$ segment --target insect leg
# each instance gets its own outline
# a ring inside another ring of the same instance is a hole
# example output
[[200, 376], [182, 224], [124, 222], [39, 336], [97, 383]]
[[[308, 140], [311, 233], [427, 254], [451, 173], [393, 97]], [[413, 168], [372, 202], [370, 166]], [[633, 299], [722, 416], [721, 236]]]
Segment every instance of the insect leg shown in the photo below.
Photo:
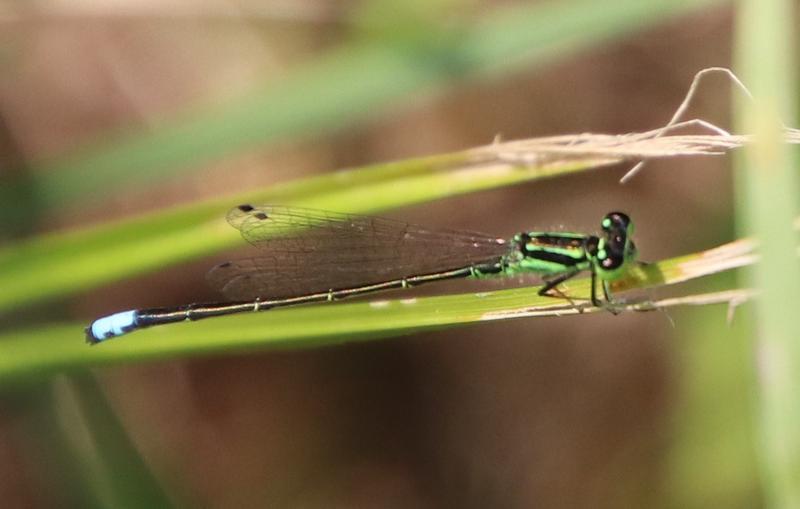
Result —
[[544, 296], [558, 298], [563, 298], [570, 302], [574, 306], [575, 304], [570, 297], [566, 295], [557, 288], [557, 286], [577, 275], [581, 271], [575, 270], [571, 270], [555, 277], [549, 280], [545, 280], [546, 284], [538, 293], [540, 296]]

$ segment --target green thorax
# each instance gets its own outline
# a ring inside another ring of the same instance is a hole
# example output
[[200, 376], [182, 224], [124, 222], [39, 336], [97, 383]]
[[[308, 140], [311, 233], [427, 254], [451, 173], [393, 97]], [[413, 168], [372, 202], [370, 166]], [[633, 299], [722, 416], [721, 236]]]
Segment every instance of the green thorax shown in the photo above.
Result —
[[526, 232], [515, 235], [512, 241], [512, 252], [508, 255], [506, 273], [512, 275], [530, 273], [546, 275], [562, 273], [570, 271], [579, 271], [591, 269], [592, 263], [588, 249], [597, 243], [596, 237], [576, 233], [564, 232]]
[[511, 243], [511, 251], [504, 260], [504, 272], [509, 275], [531, 273], [549, 275], [590, 270], [602, 280], [609, 281], [622, 277], [631, 263], [636, 261], [637, 251], [632, 239], [634, 227], [628, 216], [620, 212], [613, 212], [606, 215], [601, 223], [603, 234], [599, 236], [568, 232], [525, 232], [515, 235]]

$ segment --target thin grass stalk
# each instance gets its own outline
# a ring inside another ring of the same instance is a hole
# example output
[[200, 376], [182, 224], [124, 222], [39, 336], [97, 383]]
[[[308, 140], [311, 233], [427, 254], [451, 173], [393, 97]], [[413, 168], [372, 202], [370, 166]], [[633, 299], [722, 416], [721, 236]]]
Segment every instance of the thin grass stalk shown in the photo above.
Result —
[[800, 399], [796, 396], [800, 383], [800, 322], [797, 318], [797, 308], [800, 298], [800, 266], [795, 255], [796, 237], [792, 227], [799, 203], [796, 153], [781, 141], [782, 126], [794, 124], [797, 92], [793, 33], [796, 29], [795, 1], [787, 0], [741, 0], [738, 12], [737, 57], [743, 81], [749, 84], [756, 101], [739, 102], [737, 115], [740, 131], [754, 134], [754, 143], [747, 147], [740, 161], [737, 178], [737, 219], [747, 232], [757, 236], [761, 244], [761, 260], [747, 274], [748, 283], [761, 291], [761, 298], [756, 301], [755, 312], [754, 350], [758, 384], [757, 420], [761, 479], [767, 508], [800, 508]]

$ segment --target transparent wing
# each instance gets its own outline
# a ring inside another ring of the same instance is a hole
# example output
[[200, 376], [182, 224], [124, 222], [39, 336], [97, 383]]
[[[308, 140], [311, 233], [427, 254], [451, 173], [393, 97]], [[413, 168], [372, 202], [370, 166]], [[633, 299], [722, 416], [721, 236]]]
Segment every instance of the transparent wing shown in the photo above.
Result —
[[240, 231], [243, 237], [258, 249], [258, 255], [252, 258], [226, 262], [215, 267], [208, 273], [208, 281], [233, 300], [277, 299], [337, 289], [342, 289], [496, 261], [508, 252], [508, 246], [504, 240], [480, 233], [430, 229], [396, 220], [353, 214], [344, 214], [305, 208], [243, 205], [230, 211], [227, 217], [229, 223]]

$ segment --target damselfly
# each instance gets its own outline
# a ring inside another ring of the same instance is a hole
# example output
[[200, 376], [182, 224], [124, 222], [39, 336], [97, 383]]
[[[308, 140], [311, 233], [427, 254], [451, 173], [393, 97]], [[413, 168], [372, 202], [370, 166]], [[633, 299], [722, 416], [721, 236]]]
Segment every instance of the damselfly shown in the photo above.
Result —
[[591, 273], [591, 303], [601, 307], [596, 288], [599, 279], [606, 303], [611, 303], [609, 283], [621, 277], [636, 258], [637, 252], [632, 240], [633, 224], [625, 213], [611, 211], [601, 222], [602, 233], [598, 236], [569, 232], [520, 232], [509, 240], [474, 232], [433, 229], [390, 219], [293, 207], [257, 206], [246, 204], [230, 210], [226, 220], [259, 250], [257, 257], [223, 263], [210, 270], [208, 278], [230, 301], [226, 302], [124, 311], [95, 320], [86, 330], [87, 342], [95, 343], [146, 327], [244, 312], [262, 311], [277, 307], [323, 301], [332, 301], [389, 289], [411, 287], [434, 281], [461, 278], [479, 278], [502, 275], [511, 276], [531, 273], [541, 275], [545, 283], [538, 294], [566, 298], [557, 286], [585, 270]]

